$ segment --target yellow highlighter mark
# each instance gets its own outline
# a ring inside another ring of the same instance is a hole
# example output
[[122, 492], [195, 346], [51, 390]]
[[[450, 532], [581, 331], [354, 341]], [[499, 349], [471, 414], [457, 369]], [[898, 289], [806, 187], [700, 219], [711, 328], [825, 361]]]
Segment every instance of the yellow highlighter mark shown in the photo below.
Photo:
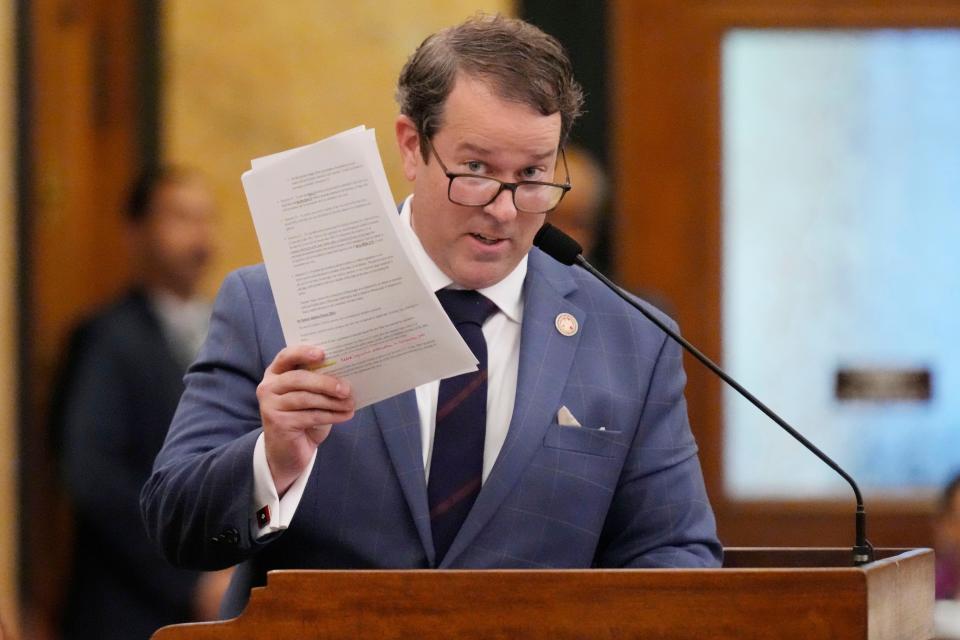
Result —
[[314, 366], [308, 367], [308, 370], [315, 371], [327, 368], [336, 364], [338, 361], [334, 359], [328, 359], [319, 364]]

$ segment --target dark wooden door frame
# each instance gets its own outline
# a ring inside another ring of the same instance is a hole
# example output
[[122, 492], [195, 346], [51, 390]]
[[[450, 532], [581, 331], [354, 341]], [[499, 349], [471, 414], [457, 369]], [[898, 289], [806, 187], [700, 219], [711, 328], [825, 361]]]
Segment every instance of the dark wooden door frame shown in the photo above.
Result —
[[46, 419], [53, 377], [67, 334], [78, 318], [122, 287], [129, 273], [122, 205], [128, 185], [143, 163], [155, 160], [159, 152], [159, 44], [157, 0], [38, 1], [17, 0], [18, 114], [18, 299], [21, 312], [18, 329], [19, 412], [19, 516], [20, 593], [23, 609], [23, 637], [49, 637], [63, 592], [70, 538], [69, 517], [59, 484], [59, 474]]
[[[613, 135], [611, 152], [617, 217], [615, 257], [627, 288], [661, 293], [671, 302], [687, 338], [716, 360], [720, 361], [722, 328], [721, 299], [721, 45], [724, 34], [734, 28], [889, 28], [960, 27], [960, 4], [953, 2], [904, 2], [900, 0], [860, 0], [801, 2], [794, 0], [614, 0], [610, 12]], [[685, 364], [689, 378], [687, 394], [691, 419], [699, 443], [706, 480], [724, 542], [739, 545], [849, 545], [853, 539], [853, 500], [736, 502], [724, 494], [723, 483], [722, 383], [689, 356]], [[898, 546], [931, 545], [931, 500], [873, 499], [868, 496], [869, 534], [875, 544]], [[811, 464], [822, 464], [811, 456]]]

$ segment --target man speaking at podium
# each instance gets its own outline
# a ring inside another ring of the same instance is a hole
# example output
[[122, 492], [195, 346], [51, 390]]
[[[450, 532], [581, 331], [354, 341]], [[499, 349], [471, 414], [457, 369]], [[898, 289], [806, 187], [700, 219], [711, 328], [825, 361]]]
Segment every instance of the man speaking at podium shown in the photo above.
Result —
[[355, 412], [349, 383], [322, 373], [323, 346], [285, 345], [264, 266], [241, 269], [227, 277], [215, 306], [208, 340], [186, 378], [186, 391], [141, 500], [148, 531], [172, 563], [204, 570], [240, 564], [221, 613], [235, 616], [270, 569], [689, 567], [718, 566], [721, 553], [686, 412], [680, 347], [591, 276], [555, 261], [531, 246], [534, 236], [570, 185], [562, 150], [583, 99], [561, 45], [532, 25], [499, 16], [478, 16], [427, 38], [402, 68], [397, 93], [400, 109], [395, 128], [405, 174], [414, 190], [400, 214], [423, 273], [480, 363], [478, 372], [430, 383]]

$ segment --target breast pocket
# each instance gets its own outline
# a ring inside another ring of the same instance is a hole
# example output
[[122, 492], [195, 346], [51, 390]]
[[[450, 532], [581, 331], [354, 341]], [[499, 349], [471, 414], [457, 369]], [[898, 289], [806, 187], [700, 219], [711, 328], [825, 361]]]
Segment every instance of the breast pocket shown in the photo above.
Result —
[[613, 458], [617, 457], [626, 450], [627, 445], [621, 441], [622, 435], [621, 431], [608, 431], [595, 428], [562, 426], [558, 424], [552, 424], [547, 430], [543, 443], [545, 447], [570, 451], [603, 457]]

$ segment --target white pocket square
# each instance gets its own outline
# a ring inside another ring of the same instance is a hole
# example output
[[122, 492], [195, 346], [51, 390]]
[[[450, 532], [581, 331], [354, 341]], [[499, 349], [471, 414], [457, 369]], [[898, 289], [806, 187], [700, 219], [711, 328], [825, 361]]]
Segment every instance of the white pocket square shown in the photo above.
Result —
[[560, 426], [573, 427], [582, 427], [582, 426], [565, 405], [559, 409], [557, 416], [557, 421]]

